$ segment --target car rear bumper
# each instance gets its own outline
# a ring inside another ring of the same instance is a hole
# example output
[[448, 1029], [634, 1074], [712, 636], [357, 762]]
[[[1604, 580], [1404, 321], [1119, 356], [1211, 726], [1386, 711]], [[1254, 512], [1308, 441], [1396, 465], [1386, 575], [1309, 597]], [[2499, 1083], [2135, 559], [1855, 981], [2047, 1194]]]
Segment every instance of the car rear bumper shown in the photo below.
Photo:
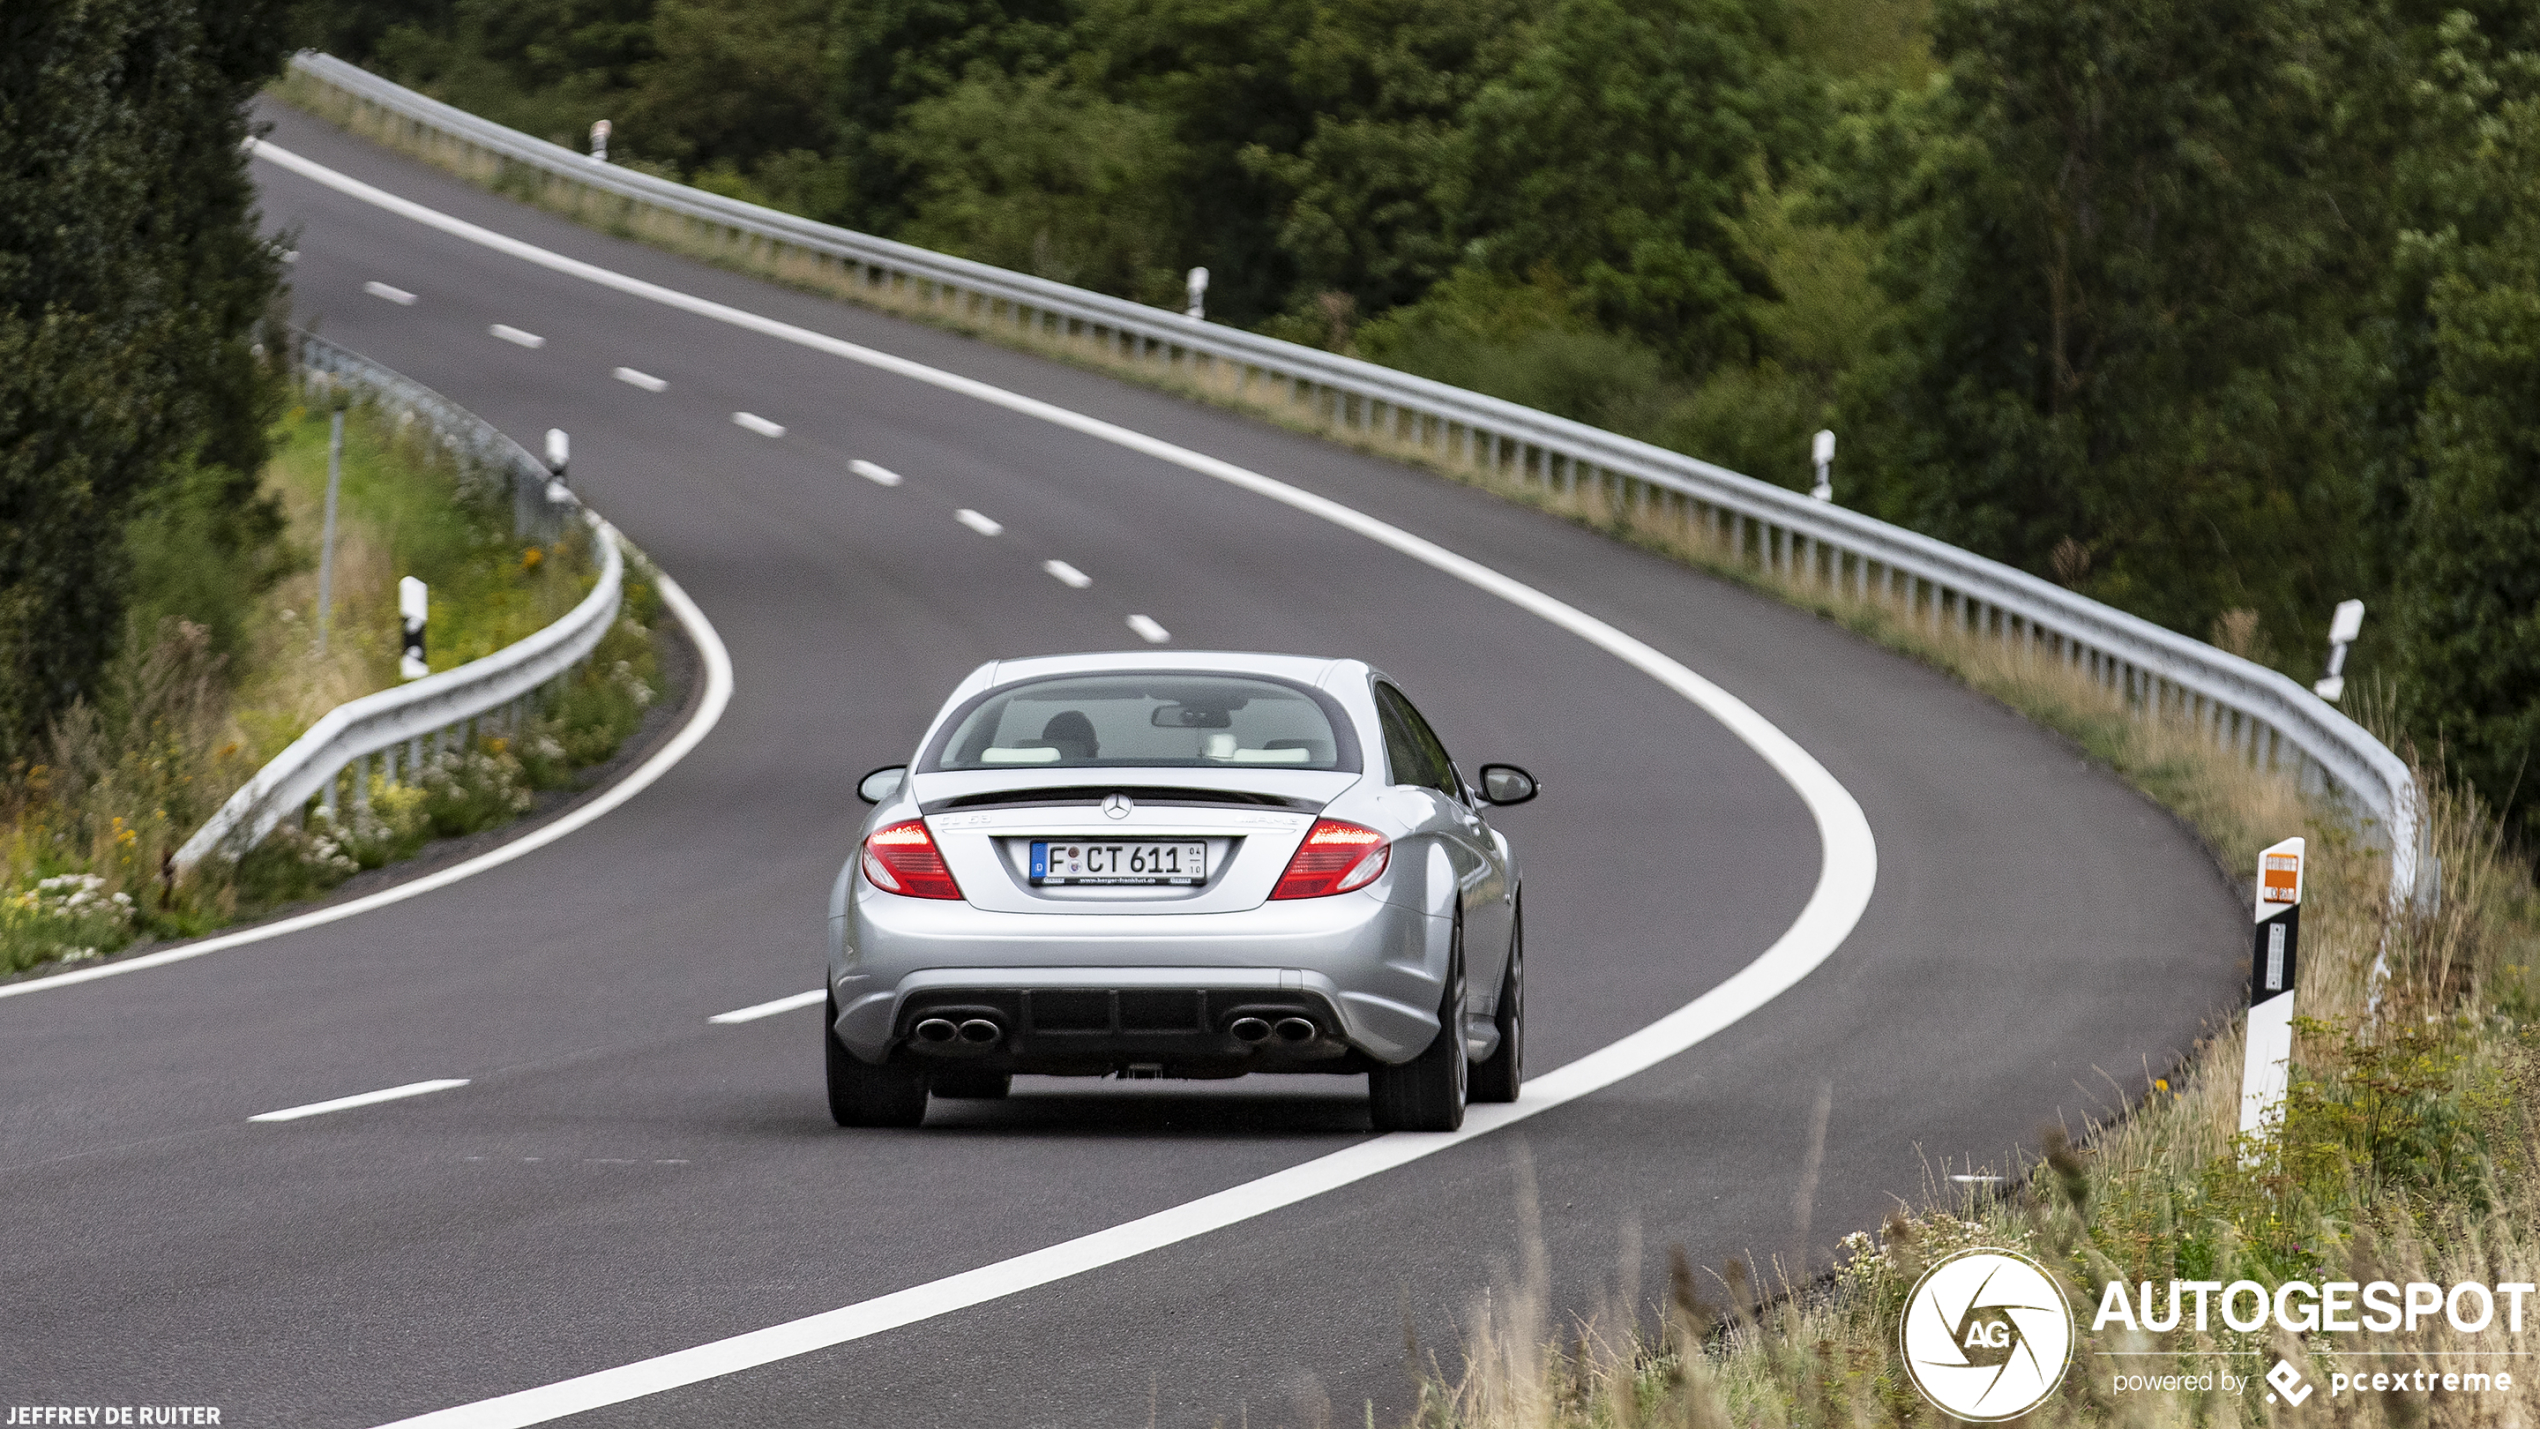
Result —
[[[1239, 913], [1176, 915], [1013, 914], [880, 893], [859, 880], [847, 913], [833, 925], [830, 972], [840, 1042], [863, 1061], [977, 1066], [984, 1070], [1095, 1072], [1130, 1066], [1160, 1066], [1169, 1074], [1230, 1075], [1248, 1071], [1363, 1070], [1368, 1060], [1399, 1064], [1434, 1040], [1452, 932], [1451, 921], [1362, 894], [1270, 903]], [[917, 1026], [931, 1018], [995, 1023], [995, 1041], [922, 1038]], [[1254, 1015], [1273, 1026], [1292, 1016], [1314, 1024], [1315, 1037], [1244, 1040], [1234, 1024]]]

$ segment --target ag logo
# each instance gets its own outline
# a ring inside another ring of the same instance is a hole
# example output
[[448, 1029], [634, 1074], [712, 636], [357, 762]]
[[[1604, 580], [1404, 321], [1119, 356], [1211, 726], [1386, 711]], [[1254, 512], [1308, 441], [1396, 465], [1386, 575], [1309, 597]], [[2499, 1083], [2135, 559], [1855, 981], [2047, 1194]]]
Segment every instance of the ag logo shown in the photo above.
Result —
[[2028, 1412], [2054, 1391], [2067, 1369], [2075, 1330], [2070, 1311], [2055, 1280], [2029, 1259], [2000, 1249], [1970, 1249], [1948, 1257], [1926, 1271], [1907, 1298], [1901, 1330], [1901, 1346], [1908, 1373], [1918, 1391], [1941, 1411], [1964, 1421], [1987, 1423], [2011, 1419]]

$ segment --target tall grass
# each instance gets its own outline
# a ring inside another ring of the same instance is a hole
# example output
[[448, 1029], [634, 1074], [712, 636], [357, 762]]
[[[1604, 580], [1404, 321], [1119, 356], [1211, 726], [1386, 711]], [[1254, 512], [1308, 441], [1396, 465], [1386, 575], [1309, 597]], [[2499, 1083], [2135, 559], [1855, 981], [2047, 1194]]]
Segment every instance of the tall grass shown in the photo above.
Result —
[[[1832, 1279], [1789, 1285], [1778, 1266], [1692, 1268], [1677, 1253], [1668, 1296], [1656, 1304], [1553, 1307], [1540, 1259], [1472, 1312], [1459, 1371], [1430, 1373], [1417, 1421], [1482, 1429], [1571, 1429], [1620, 1425], [1853, 1426], [1949, 1423], [1911, 1390], [1897, 1353], [1898, 1308], [1923, 1268], [1973, 1244], [2025, 1250], [2061, 1273], [2084, 1328], [2111, 1279], [2532, 1281], [2540, 1277], [2540, 911], [2528, 861], [2504, 844], [2493, 816], [2427, 766], [2419, 769], [2438, 899], [2392, 908], [2387, 855], [2358, 836], [2344, 810], [2304, 795], [2287, 772], [2264, 770], [2185, 719], [2150, 711], [2031, 647], [1965, 632], [1918, 609], [1759, 572], [1673, 512], [1614, 508], [1594, 495], [1532, 495], [1562, 514], [1759, 586], [1945, 670], [2053, 730], [2181, 816], [2232, 870], [2252, 869], [2260, 847], [2296, 832], [2309, 837], [2293, 1081], [2281, 1127], [2254, 1143], [2238, 1135], [2241, 1035], [2236, 1025], [2200, 1044], [2184, 1065], [2149, 1080], [2123, 1118], [2067, 1133], [2046, 1128], [2040, 1153], [2000, 1171], [2019, 1189], [1998, 1199], [1927, 1185], [1917, 1208], [1849, 1236]], [[2029, 1417], [2045, 1424], [2251, 1426], [2279, 1421], [2260, 1377], [2279, 1355], [2304, 1365], [2314, 1386], [2352, 1368], [2517, 1369], [2514, 1394], [2318, 1394], [2301, 1417], [2357, 1426], [2529, 1425], [2540, 1406], [2540, 1361], [2497, 1357], [2540, 1353], [2540, 1312], [2520, 1332], [2462, 1336], [2437, 1318], [2413, 1334], [2300, 1338], [2273, 1332], [2084, 1333], [2061, 1390]], [[2133, 1374], [2231, 1369], [2248, 1391], [2115, 1392], [2112, 1365]], [[2388, 717], [2367, 698], [2364, 718], [2386, 734]], [[2389, 1352], [2372, 1360], [2333, 1357], [2362, 1348]]]

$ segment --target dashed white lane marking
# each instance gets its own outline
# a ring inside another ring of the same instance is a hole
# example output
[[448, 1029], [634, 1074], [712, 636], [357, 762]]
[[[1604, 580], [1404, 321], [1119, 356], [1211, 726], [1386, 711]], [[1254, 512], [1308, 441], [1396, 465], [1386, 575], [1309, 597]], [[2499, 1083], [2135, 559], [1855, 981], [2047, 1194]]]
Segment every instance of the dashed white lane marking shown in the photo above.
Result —
[[469, 1079], [429, 1080], [255, 1115], [249, 1118], [250, 1122], [267, 1123], [284, 1122], [462, 1087], [469, 1084]]
[[977, 511], [967, 508], [961, 508], [954, 513], [957, 520], [967, 527], [983, 535], [992, 537], [1000, 535], [1004, 529], [1001, 523]]
[[1146, 642], [1158, 644], [1170, 641], [1170, 632], [1150, 616], [1143, 614], [1132, 614], [1127, 617], [1127, 625]]
[[735, 411], [730, 418], [734, 424], [761, 435], [772, 438], [783, 438], [787, 429], [782, 425], [752, 413]]
[[1734, 1025], [1804, 979], [1841, 947], [1860, 922], [1876, 886], [1876, 839], [1858, 802], [1812, 755], [1747, 704], [1646, 643], [1521, 581], [1363, 512], [1243, 467], [1054, 404], [567, 257], [402, 198], [260, 140], [250, 152], [327, 187], [467, 242], [603, 287], [958, 394], [1247, 490], [1362, 536], [1539, 617], [1637, 669], [1718, 721], [1776, 771], [1808, 807], [1822, 851], [1814, 890], [1792, 923], [1748, 964], [1705, 993], [1628, 1036], [1529, 1082], [1521, 1102], [1473, 1107], [1457, 1134], [1387, 1134], [1148, 1216], [945, 1278], [721, 1340], [402, 1420], [407, 1429], [514, 1429], [620, 1403], [838, 1345], [1045, 1285], [1221, 1230], [1482, 1137], [1650, 1069]]
[[498, 323], [489, 326], [489, 334], [498, 339], [528, 349], [534, 350], [544, 347], [546, 340], [543, 336], [505, 324]]
[[625, 366], [613, 368], [612, 375], [615, 379], [651, 393], [661, 393], [669, 385], [666, 380]]
[[850, 460], [849, 471], [883, 487], [898, 487], [905, 480], [901, 475], [877, 464], [863, 459]]
[[1053, 559], [1043, 562], [1042, 570], [1072, 589], [1084, 589], [1092, 584], [1092, 578], [1065, 561]]
[[744, 1023], [821, 1003], [826, 995], [824, 989], [816, 988], [809, 991], [711, 1016], [709, 1023], [724, 1025]]
[[415, 294], [379, 281], [365, 282], [364, 291], [369, 294], [392, 302], [402, 306], [410, 306], [418, 302]]

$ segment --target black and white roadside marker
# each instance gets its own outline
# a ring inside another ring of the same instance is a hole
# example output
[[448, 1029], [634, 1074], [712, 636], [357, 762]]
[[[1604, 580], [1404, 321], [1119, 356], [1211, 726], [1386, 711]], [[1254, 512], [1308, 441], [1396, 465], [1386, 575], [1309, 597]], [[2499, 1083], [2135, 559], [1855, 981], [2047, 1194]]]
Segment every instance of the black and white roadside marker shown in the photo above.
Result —
[[2254, 902], [2254, 931], [2240, 1128], [2244, 1135], [2259, 1135], [2280, 1117], [2288, 1080], [2305, 840], [2297, 836], [2262, 850]]
[[400, 677], [408, 680], [422, 678], [430, 673], [425, 654], [425, 630], [428, 613], [428, 590], [424, 581], [408, 575], [399, 581], [399, 604], [404, 648], [400, 664]]

